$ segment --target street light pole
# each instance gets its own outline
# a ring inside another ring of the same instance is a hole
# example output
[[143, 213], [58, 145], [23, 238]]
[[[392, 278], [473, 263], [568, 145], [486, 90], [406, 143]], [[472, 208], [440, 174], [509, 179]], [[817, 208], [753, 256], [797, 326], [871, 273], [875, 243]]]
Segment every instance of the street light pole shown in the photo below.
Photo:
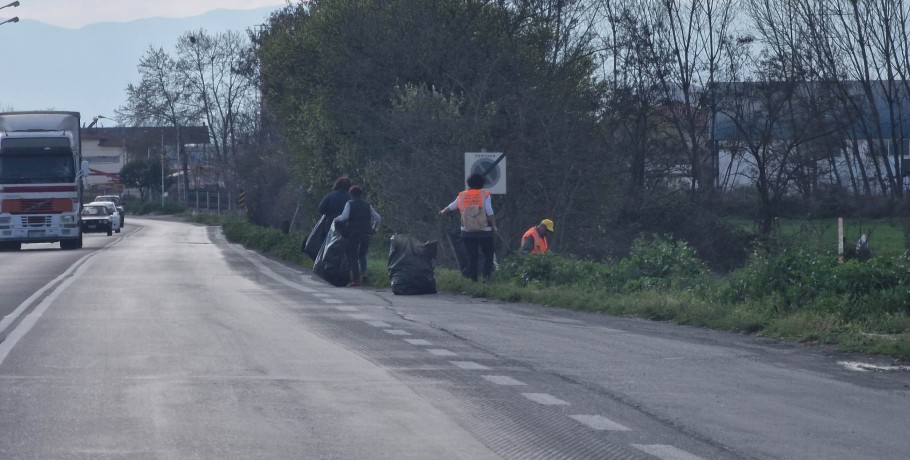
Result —
[[164, 186], [165, 182], [164, 177], [164, 159], [165, 155], [164, 144], [164, 132], [162, 127], [161, 130], [161, 159], [160, 157], [161, 163], [161, 206], [163, 211], [164, 205]]
[[[3, 9], [9, 7], [16, 7], [20, 6], [20, 2], [19, 1], [15, 1], [8, 4], [1, 6], [0, 5], [0, 9]], [[18, 17], [14, 17], [0, 22], [0, 26], [1, 25], [8, 23], [15, 23], [19, 22], [19, 18]]]

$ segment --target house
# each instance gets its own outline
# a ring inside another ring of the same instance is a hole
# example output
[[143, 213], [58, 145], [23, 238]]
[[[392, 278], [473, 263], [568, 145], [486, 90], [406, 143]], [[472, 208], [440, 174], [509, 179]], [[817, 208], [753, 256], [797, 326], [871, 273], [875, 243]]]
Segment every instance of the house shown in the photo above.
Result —
[[763, 178], [781, 182], [782, 190], [789, 193], [804, 193], [822, 186], [835, 186], [850, 190], [855, 194], [868, 193], [876, 194], [889, 193], [895, 187], [898, 195], [907, 190], [910, 156], [910, 85], [901, 81], [873, 81], [867, 85], [854, 81], [840, 82], [756, 82], [718, 83], [713, 87], [719, 104], [712, 120], [710, 144], [716, 149], [715, 186], [723, 191], [753, 186], [759, 178], [759, 167], [764, 168]]
[[[90, 174], [86, 180], [87, 187], [95, 193], [122, 193], [123, 187], [119, 179], [119, 174], [124, 165], [132, 159], [156, 156], [164, 152], [169, 164], [176, 168], [177, 160], [177, 129], [170, 127], [99, 127], [83, 128], [81, 132], [82, 159], [89, 162]], [[208, 127], [204, 126], [181, 126], [179, 130], [180, 141], [185, 146], [184, 151], [196, 151], [210, 143]], [[192, 148], [186, 146], [197, 146]]]

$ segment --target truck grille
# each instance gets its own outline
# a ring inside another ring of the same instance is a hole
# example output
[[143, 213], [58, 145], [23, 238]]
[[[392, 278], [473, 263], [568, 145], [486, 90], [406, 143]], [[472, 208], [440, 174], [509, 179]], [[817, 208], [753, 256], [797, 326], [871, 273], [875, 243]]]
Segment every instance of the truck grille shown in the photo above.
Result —
[[7, 213], [22, 214], [56, 213], [73, 211], [73, 200], [60, 198], [40, 198], [36, 199], [10, 199], [2, 201], [2, 211]]
[[51, 225], [51, 216], [21, 216], [22, 226], [31, 227], [45, 227]]

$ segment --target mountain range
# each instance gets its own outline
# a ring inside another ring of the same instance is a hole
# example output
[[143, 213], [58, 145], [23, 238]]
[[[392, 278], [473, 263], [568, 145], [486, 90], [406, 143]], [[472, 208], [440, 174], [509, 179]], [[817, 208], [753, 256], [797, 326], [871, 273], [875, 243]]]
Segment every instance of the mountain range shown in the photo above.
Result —
[[214, 33], [230, 30], [245, 31], [266, 22], [271, 13], [282, 7], [278, 6], [247, 10], [214, 10], [198, 16], [183, 18], [152, 18], [120, 23], [96, 23], [77, 29], [63, 28], [25, 19], [0, 26], [0, 111], [17, 110], [61, 110], [81, 112], [84, 121], [98, 115], [114, 118], [116, 109], [125, 103], [127, 84], [138, 82], [137, 64], [150, 47], [160, 48], [173, 54], [178, 37], [186, 32], [202, 29]]

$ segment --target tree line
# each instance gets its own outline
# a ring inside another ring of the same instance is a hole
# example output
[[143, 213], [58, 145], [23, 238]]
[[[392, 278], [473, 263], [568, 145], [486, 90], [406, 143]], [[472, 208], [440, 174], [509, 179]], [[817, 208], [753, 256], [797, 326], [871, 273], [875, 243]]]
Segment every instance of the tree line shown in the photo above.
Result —
[[463, 188], [463, 152], [502, 151], [508, 156], [508, 195], [495, 197], [494, 206], [505, 242], [514, 247], [524, 230], [546, 216], [556, 221], [555, 250], [593, 258], [623, 254], [637, 235], [651, 231], [688, 240], [703, 257], [722, 268], [743, 258], [751, 236], [725, 222], [731, 214], [755, 219], [761, 236], [771, 236], [776, 217], [842, 215], [850, 212], [907, 218], [903, 156], [907, 153], [906, 108], [910, 103], [910, 6], [907, 1], [847, 0], [322, 0], [291, 3], [250, 33], [209, 36], [198, 30], [179, 39], [174, 58], [162, 50], [149, 50], [140, 64], [141, 82], [130, 86], [123, 113], [132, 121], [178, 126], [205, 120], [227, 182], [247, 190], [252, 220], [276, 226], [300, 209], [300, 225], [312, 223], [314, 204], [337, 176], [348, 175], [364, 186], [390, 231], [440, 239], [454, 222], [440, 220], [435, 212]]

